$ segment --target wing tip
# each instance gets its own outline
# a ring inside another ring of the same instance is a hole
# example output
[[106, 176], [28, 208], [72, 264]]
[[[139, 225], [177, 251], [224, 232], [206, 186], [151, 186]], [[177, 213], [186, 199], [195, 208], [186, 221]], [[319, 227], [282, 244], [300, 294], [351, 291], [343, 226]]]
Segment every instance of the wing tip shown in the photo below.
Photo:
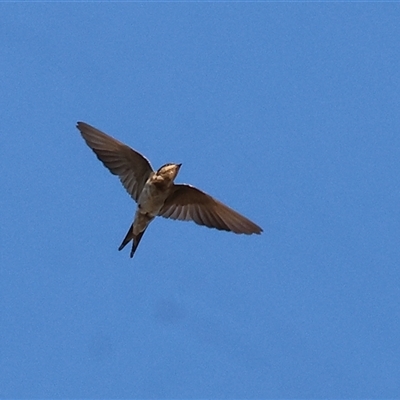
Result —
[[253, 233], [260, 235], [263, 233], [263, 229], [261, 227], [257, 226], [257, 231]]
[[76, 128], [80, 129], [80, 127], [82, 127], [84, 125], [88, 125], [88, 124], [82, 121], [77, 121], [76, 126]]

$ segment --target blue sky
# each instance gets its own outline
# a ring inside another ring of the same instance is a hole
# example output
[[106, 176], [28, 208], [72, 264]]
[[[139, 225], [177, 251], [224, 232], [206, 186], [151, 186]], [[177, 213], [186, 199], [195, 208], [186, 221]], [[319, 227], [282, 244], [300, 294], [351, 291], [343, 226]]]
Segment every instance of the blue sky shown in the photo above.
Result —
[[[400, 4], [393, 3], [5, 3], [1, 4], [0, 97], [1, 228], [0, 311], [0, 397], [5, 398], [387, 398], [400, 398], [400, 211], [399, 173], [400, 169]], [[133, 259], [117, 249], [133, 218], [135, 204], [84, 143], [75, 126], [77, 121], [86, 121], [144, 153], [155, 169], [167, 162], [183, 163], [177, 181], [194, 184], [255, 221], [265, 230], [261, 236], [244, 236], [212, 230], [189, 223], [158, 219], [150, 226]]]

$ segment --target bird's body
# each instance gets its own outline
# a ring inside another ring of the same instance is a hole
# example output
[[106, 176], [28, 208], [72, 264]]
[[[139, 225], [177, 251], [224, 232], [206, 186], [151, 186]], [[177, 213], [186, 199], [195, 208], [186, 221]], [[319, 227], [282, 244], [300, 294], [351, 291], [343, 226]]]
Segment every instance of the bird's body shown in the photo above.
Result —
[[135, 215], [134, 221], [129, 229], [127, 235], [118, 250], [122, 250], [129, 241], [133, 239], [133, 244], [131, 252], [131, 257], [132, 257], [147, 227], [150, 223], [160, 212], [174, 185], [173, 180], [170, 175], [165, 173], [165, 169], [176, 171], [174, 177], [175, 177], [181, 165], [169, 165], [166, 167], [159, 174], [159, 171], [152, 173], [146, 182], [138, 198], [138, 204]]
[[145, 231], [152, 220], [157, 216], [182, 220], [192, 220], [198, 224], [213, 228], [247, 234], [260, 234], [262, 229], [246, 218], [195, 187], [189, 185], [175, 184], [174, 181], [182, 164], [167, 163], [156, 171], [153, 171], [148, 160], [139, 153], [113, 138], [83, 122], [78, 122], [77, 127], [88, 145], [95, 153], [99, 159], [113, 174], [118, 175], [122, 183], [128, 192], [137, 203], [137, 207], [134, 220], [118, 250], [121, 250], [132, 240], [132, 249], [130, 254], [132, 258]]

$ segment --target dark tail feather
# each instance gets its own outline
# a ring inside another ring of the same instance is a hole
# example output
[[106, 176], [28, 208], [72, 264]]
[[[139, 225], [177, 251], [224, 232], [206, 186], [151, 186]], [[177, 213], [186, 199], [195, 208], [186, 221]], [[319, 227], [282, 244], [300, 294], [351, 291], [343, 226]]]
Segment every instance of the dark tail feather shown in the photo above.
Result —
[[136, 236], [134, 236], [133, 231], [133, 224], [132, 224], [129, 229], [119, 248], [118, 247], [119, 252], [121, 250], [132, 240], [132, 247], [130, 255], [131, 259], [132, 258], [143, 235], [146, 229], [140, 233]]
[[137, 236], [133, 236], [132, 247], [130, 254], [130, 258], [132, 258], [136, 250], [143, 235], [146, 229], [144, 231], [140, 232]]
[[133, 224], [132, 224], [129, 229], [126, 235], [118, 249], [120, 252], [133, 238]]

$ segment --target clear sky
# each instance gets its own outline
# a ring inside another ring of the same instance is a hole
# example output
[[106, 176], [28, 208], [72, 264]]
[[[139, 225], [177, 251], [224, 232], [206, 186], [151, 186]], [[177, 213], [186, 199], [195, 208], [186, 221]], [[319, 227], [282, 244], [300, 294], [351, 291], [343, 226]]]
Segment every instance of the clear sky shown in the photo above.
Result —
[[[4, 3], [0, 5], [0, 155], [1, 170], [0, 337], [0, 398], [329, 398], [400, 398], [400, 5], [396, 3], [71, 3]], [[255, 221], [265, 230], [261, 236], [236, 235], [200, 227], [193, 223], [156, 219], [149, 228], [132, 260], [128, 250], [116, 251], [133, 219], [135, 205], [116, 178], [108, 172], [85, 144], [75, 126], [77, 121], [86, 121], [143, 153], [156, 168], [167, 162], [183, 163], [177, 181], [194, 184]]]

